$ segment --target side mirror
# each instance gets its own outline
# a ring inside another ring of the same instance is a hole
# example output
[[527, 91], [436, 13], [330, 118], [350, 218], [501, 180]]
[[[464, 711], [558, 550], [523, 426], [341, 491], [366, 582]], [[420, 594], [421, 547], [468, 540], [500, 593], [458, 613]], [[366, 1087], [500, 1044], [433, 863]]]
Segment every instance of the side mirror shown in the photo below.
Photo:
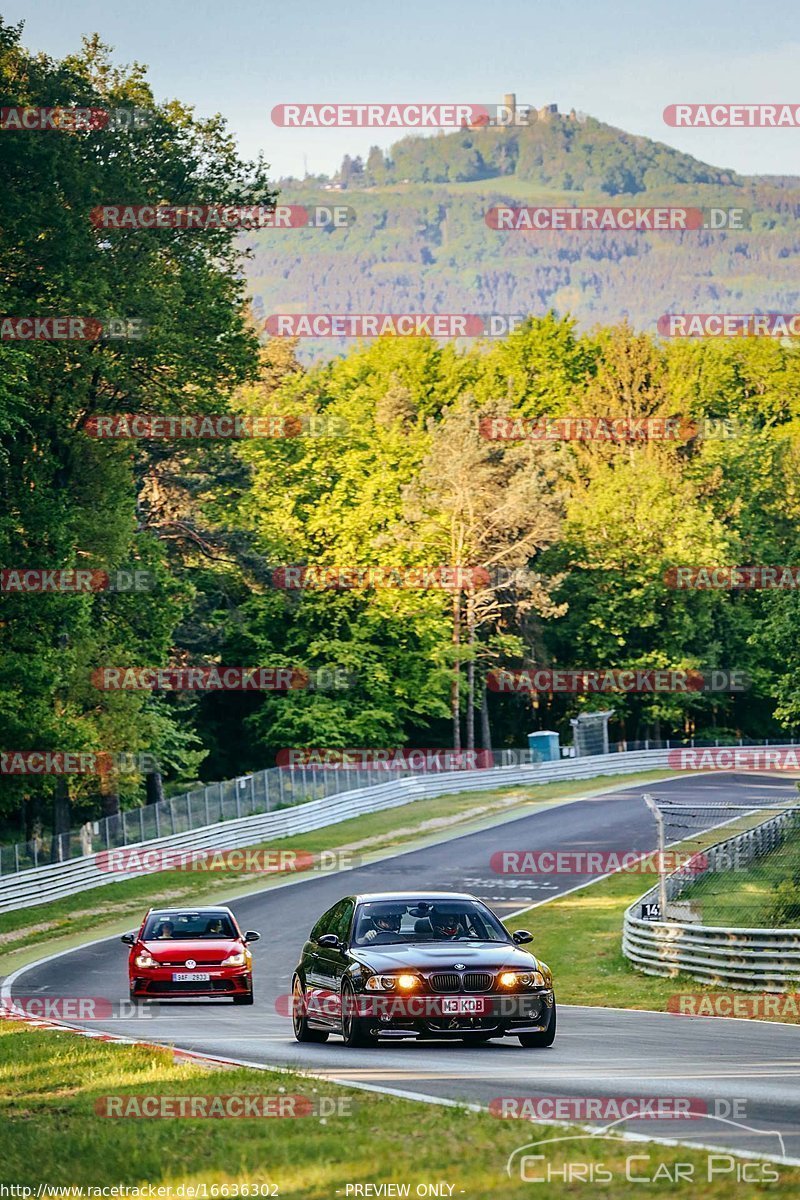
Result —
[[341, 944], [339, 937], [334, 934], [323, 934], [318, 940], [318, 946], [325, 948], [340, 948]]
[[533, 941], [533, 936], [528, 930], [517, 930], [512, 935], [512, 939], [517, 945], [528, 943]]
[[247, 931], [244, 935], [243, 942], [254, 942], [261, 939], [260, 938], [261, 935], [257, 932], [253, 931]]
[[137, 938], [136, 934], [132, 933], [127, 933], [122, 935], [120, 939], [122, 943], [132, 946], [136, 944]]

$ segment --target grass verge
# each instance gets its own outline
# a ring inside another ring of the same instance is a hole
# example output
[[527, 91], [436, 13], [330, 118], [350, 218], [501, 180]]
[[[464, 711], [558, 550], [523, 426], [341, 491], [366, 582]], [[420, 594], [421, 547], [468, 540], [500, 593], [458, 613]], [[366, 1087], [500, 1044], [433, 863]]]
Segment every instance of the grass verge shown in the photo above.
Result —
[[800, 854], [797, 841], [798, 826], [795, 822], [792, 832], [781, 846], [751, 864], [748, 868], [709, 874], [689, 886], [682, 895], [699, 912], [703, 924], [751, 928], [796, 928], [800, 920]]
[[[154, 904], [202, 903], [242, 896], [286, 881], [287, 873], [252, 876], [233, 871], [192, 871], [170, 870], [126, 880], [52, 902], [0, 914], [0, 951], [5, 975], [40, 956], [79, 944], [84, 933], [96, 938], [120, 933], [139, 922], [147, 907]], [[257, 844], [262, 848], [316, 852], [346, 850], [365, 861], [397, 848], [409, 849], [469, 832], [500, 821], [517, 818], [540, 807], [567, 799], [683, 773], [653, 771], [629, 775], [610, 776], [581, 783], [574, 781], [458, 794], [411, 802], [395, 808], [353, 818], [312, 832]]]
[[[380, 1191], [349, 1193], [347, 1185], [393, 1183], [409, 1190], [387, 1194], [463, 1196], [469, 1200], [519, 1200], [521, 1176], [508, 1177], [505, 1164], [512, 1151], [540, 1139], [564, 1136], [568, 1131], [451, 1107], [427, 1106], [397, 1097], [367, 1093], [298, 1075], [247, 1069], [213, 1070], [175, 1061], [170, 1051], [148, 1046], [109, 1045], [72, 1034], [30, 1030], [16, 1022], [0, 1022], [0, 1116], [3, 1122], [3, 1182], [57, 1196], [46, 1189], [115, 1186], [165, 1188], [162, 1198], [273, 1195], [289, 1200], [327, 1200], [346, 1195], [382, 1195]], [[579, 1140], [531, 1149], [532, 1154], [543, 1153], [552, 1171], [576, 1162], [611, 1173], [601, 1192], [610, 1200], [630, 1196], [636, 1187], [626, 1180], [626, 1159], [635, 1155], [635, 1174], [656, 1180], [644, 1188], [645, 1195], [722, 1198], [731, 1196], [733, 1163], [728, 1157], [693, 1149], [583, 1137]], [[252, 1117], [238, 1119], [105, 1117], [96, 1112], [106, 1096], [122, 1097], [122, 1104], [141, 1105], [140, 1097], [227, 1097], [244, 1094], [271, 1097], [276, 1104], [326, 1108], [325, 1118], [316, 1113], [291, 1119]], [[795, 1197], [800, 1189], [800, 1168], [752, 1163], [749, 1171], [777, 1173], [776, 1182], [748, 1182], [746, 1196]], [[553, 1186], [536, 1192], [545, 1198], [581, 1190], [557, 1180]], [[425, 1193], [418, 1186], [445, 1183], [448, 1189]], [[677, 1165], [683, 1164], [683, 1181], [672, 1182]], [[541, 1174], [546, 1164], [536, 1162], [536, 1173]]]

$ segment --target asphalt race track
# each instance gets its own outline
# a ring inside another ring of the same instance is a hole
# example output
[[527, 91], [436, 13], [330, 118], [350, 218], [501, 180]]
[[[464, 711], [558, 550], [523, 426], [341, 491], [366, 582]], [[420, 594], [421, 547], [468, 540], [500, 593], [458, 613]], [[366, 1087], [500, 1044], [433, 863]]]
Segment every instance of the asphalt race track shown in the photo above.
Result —
[[[335, 1036], [325, 1045], [300, 1045], [293, 1040], [286, 999], [299, 951], [314, 920], [340, 896], [361, 891], [435, 888], [471, 891], [489, 902], [501, 916], [576, 887], [586, 876], [553, 875], [536, 879], [493, 874], [490, 856], [500, 849], [645, 850], [655, 847], [655, 825], [640, 796], [645, 789], [678, 796], [685, 802], [773, 803], [797, 797], [793, 779], [717, 773], [618, 790], [337, 874], [318, 875], [232, 903], [243, 929], [259, 929], [263, 938], [255, 947], [256, 1004], [249, 1008], [234, 1007], [228, 1000], [162, 1003], [134, 1018], [87, 1023], [87, 1027], [247, 1062], [301, 1067], [340, 1081], [483, 1105], [502, 1096], [611, 1097], [638, 1095], [702, 1099], [716, 1118], [627, 1122], [629, 1131], [800, 1160], [800, 1027], [720, 1018], [703, 1018], [590, 1007], [560, 1006], [558, 1039], [550, 1050], [524, 1050], [514, 1038], [471, 1049], [457, 1044], [397, 1042], [366, 1050], [347, 1050]], [[104, 996], [115, 1004], [127, 997], [126, 950], [115, 937], [25, 969], [11, 980], [13, 996]], [[536, 1127], [521, 1125], [520, 1144], [536, 1140]], [[558, 954], [551, 961], [558, 995]]]

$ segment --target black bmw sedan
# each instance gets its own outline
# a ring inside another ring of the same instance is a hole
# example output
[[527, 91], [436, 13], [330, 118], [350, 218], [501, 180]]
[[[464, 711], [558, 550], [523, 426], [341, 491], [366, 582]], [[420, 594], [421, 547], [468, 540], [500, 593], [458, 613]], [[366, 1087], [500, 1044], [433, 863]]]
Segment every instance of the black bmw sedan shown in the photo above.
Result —
[[374, 1046], [380, 1038], [454, 1039], [474, 1045], [495, 1037], [516, 1036], [524, 1047], [550, 1047], [556, 1034], [556, 1008], [550, 968], [521, 946], [533, 937], [520, 929], [511, 936], [488, 906], [466, 893], [387, 893], [346, 896], [320, 917], [305, 944], [292, 981], [292, 1013], [295, 1038], [302, 1042], [325, 1042], [330, 1033], [340, 1034], [348, 1046]]

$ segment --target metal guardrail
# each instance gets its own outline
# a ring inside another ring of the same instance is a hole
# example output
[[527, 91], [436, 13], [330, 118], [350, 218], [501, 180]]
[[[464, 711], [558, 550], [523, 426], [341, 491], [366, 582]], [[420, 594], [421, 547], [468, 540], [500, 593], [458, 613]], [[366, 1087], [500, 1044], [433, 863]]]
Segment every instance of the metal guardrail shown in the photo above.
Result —
[[[390, 779], [419, 776], [421, 767], [298, 767], [270, 768], [222, 782], [216, 782], [157, 803], [134, 808], [85, 824], [82, 828], [41, 839], [0, 846], [0, 877], [60, 862], [82, 858], [94, 851], [115, 849], [206, 827], [211, 824], [270, 812], [290, 806], [385, 782]], [[493, 753], [493, 767], [527, 765], [541, 757], [528, 750], [499, 750]], [[426, 765], [426, 771], [441, 772], [442, 766]]]
[[[684, 972], [701, 983], [747, 991], [781, 992], [800, 988], [800, 930], [711, 926], [676, 920], [647, 921], [636, 915], [641, 905], [659, 900], [657, 885], [636, 900], [624, 913], [622, 952], [636, 968], [645, 974], [672, 977]], [[800, 808], [783, 811], [749, 830], [724, 840], [702, 851], [708, 860], [703, 870], [682, 868], [666, 876], [667, 904], [679, 898], [689, 882], [729, 869], [732, 863], [746, 864], [779, 847]]]
[[[518, 766], [417, 775], [347, 790], [273, 811], [246, 815], [161, 837], [130, 843], [148, 849], [163, 848], [231, 850], [324, 827], [352, 817], [442, 795], [517, 785], [588, 779], [667, 766], [667, 749], [561, 760]], [[102, 869], [104, 858], [94, 853], [70, 860], [0, 877], [0, 911], [28, 907], [143, 874], [139, 871], [124, 873]], [[342, 779], [344, 772], [330, 772]]]
[[[79, 859], [99, 849], [109, 850], [208, 826], [212, 823], [241, 818], [384, 782], [390, 777], [396, 779], [447, 769], [440, 764], [424, 762], [424, 766], [398, 767], [321, 768], [317, 767], [270, 768], [226, 781], [212, 783], [155, 804], [132, 808], [115, 815], [84, 823], [83, 828], [13, 844], [0, 845], [0, 877], [71, 859]], [[768, 746], [774, 743], [740, 738], [734, 743], [691, 739], [679, 741], [646, 739], [640, 742], [619, 742], [608, 747], [611, 754], [626, 754], [637, 751], [672, 750], [727, 746]], [[539, 754], [528, 749], [492, 751], [493, 767], [524, 766], [541, 760]], [[785, 740], [775, 745], [788, 746], [796, 743]]]

